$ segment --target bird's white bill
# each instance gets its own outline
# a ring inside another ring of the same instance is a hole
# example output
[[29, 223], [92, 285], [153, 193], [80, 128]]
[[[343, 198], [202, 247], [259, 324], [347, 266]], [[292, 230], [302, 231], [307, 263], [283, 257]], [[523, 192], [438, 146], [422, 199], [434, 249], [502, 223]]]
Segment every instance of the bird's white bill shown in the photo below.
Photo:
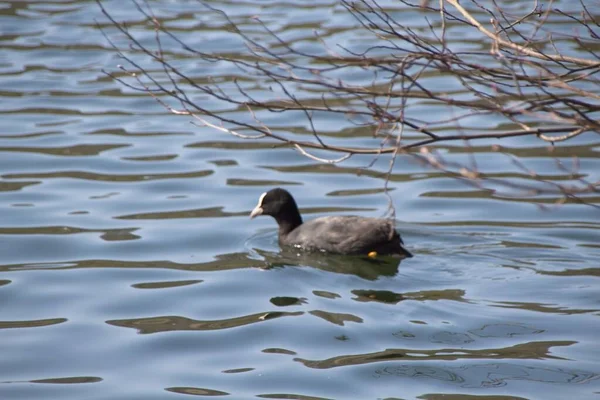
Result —
[[263, 213], [262, 204], [264, 198], [266, 194], [266, 192], [259, 197], [259, 198], [257, 206], [254, 208], [250, 214], [250, 217], [251, 219], [256, 217], [257, 216], [262, 214]]
[[250, 214], [250, 217], [251, 219], [256, 217], [257, 216], [262, 214], [263, 210], [261, 206], [259, 205], [257, 205], [252, 211]]

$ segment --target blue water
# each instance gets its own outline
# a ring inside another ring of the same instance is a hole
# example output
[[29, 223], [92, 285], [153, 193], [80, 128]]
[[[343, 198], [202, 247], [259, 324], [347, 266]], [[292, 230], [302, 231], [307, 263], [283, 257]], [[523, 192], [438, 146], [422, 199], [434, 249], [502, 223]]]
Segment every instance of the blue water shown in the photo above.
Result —
[[[576, 203], [554, 206], [555, 197], [531, 198], [507, 190], [497, 193], [473, 187], [416, 163], [410, 155], [399, 156], [391, 175], [388, 196], [383, 191], [390, 158], [383, 158], [370, 167], [372, 156], [354, 157], [338, 165], [321, 164], [285, 147], [274, 147], [267, 141], [248, 141], [190, 123], [190, 117], [171, 115], [153, 99], [110, 80], [101, 70], [118, 71], [119, 60], [98, 28], [96, 21], [122, 46], [93, 1], [43, 2], [27, 1], [0, 4], [0, 112], [3, 118], [0, 133], [0, 399], [167, 399], [184, 395], [287, 399], [420, 399], [461, 398], [592, 399], [600, 394], [600, 283], [600, 228], [598, 208]], [[382, 217], [393, 203], [399, 230], [415, 258], [402, 261], [280, 252], [275, 222], [268, 217], [247, 218], [261, 193], [275, 186], [286, 187], [296, 197], [305, 218], [343, 214]], [[312, 31], [319, 28], [330, 43], [360, 44], [355, 21], [336, 2], [251, 4], [235, 2], [216, 4], [245, 28], [258, 32], [250, 17], [258, 15], [278, 33], [310, 50], [321, 48]], [[206, 50], [244, 53], [245, 49], [226, 28], [225, 22], [195, 2], [153, 1], [153, 10], [187, 41]], [[557, 183], [573, 179], [557, 167], [545, 144], [529, 139], [506, 142], [506, 150]], [[587, 135], [560, 145], [555, 154], [566, 162], [577, 155], [582, 173], [591, 181], [599, 179], [598, 135]], [[343, 117], [320, 120], [324, 137], [332, 143], [362, 145], [373, 143], [368, 133], [350, 125]], [[528, 175], [484, 144], [473, 149], [486, 172], [531, 183]], [[154, 35], [131, 3], [109, 1], [106, 8], [150, 44]], [[243, 76], [231, 66], [200, 64], [180, 53], [182, 68], [197, 78]], [[306, 137], [306, 123], [284, 114], [262, 114], [264, 123]], [[439, 147], [450, 157], [463, 157], [465, 150], [458, 144]], [[396, 15], [416, 18], [420, 14], [397, 3]], [[471, 32], [458, 26], [452, 30], [459, 41]], [[413, 111], [424, 119], [430, 111], [421, 103]], [[233, 117], [248, 118], [245, 110], [228, 110]], [[481, 120], [482, 127], [495, 127], [495, 120]], [[255, 96], [270, 96], [257, 84]], [[598, 197], [589, 196], [589, 202], [598, 205]]]

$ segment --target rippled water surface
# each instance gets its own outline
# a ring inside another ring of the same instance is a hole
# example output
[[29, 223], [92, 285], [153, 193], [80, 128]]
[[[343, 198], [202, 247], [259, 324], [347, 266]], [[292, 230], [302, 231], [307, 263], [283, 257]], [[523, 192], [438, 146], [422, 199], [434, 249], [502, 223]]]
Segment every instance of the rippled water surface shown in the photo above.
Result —
[[[283, 254], [277, 244], [275, 222], [268, 218], [247, 219], [261, 192], [278, 185], [291, 190], [306, 217], [346, 213], [380, 217], [387, 212], [389, 199], [383, 191], [388, 159], [367, 168], [372, 159], [356, 157], [338, 165], [322, 165], [288, 148], [226, 136], [212, 129], [193, 126], [186, 117], [171, 116], [151, 98], [123, 87], [103, 74], [101, 69], [116, 70], [120, 61], [96, 25], [110, 28], [95, 3], [87, 1], [43, 2], [29, 1], [0, 3], [0, 110], [2, 121], [0, 132], [0, 399], [168, 399], [186, 395], [286, 399], [450, 399], [467, 398], [586, 399], [600, 396], [600, 213], [597, 208], [571, 203], [544, 211], [531, 199], [499, 195], [469, 186], [399, 157], [389, 184], [400, 231], [415, 257], [399, 263], [384, 259]], [[250, 17], [258, 15], [289, 40], [303, 41], [308, 49], [322, 46], [313, 36], [314, 28], [334, 44], [358, 43], [355, 20], [334, 1], [317, 3], [287, 2], [253, 5], [235, 2], [217, 3], [239, 23], [254, 30]], [[224, 22], [195, 2], [162, 0], [152, 4], [157, 14], [190, 44], [211, 51], [245, 52], [226, 30]], [[584, 136], [560, 146], [556, 154], [567, 163], [576, 154], [590, 181], [598, 180], [600, 143], [595, 136]], [[509, 143], [508, 149], [542, 172], [554, 162], [543, 145], [533, 139]], [[104, 5], [146, 40], [153, 35], [131, 2], [110, 1]], [[485, 146], [474, 148], [489, 172], [529, 179]], [[197, 63], [186, 57], [181, 64], [192, 76], [231, 78], [240, 71]], [[332, 140], [363, 142], [369, 136], [350, 130], [338, 137], [339, 120], [322, 127]], [[274, 128], [306, 130], [284, 114], [264, 117]], [[553, 170], [547, 179], [569, 182], [568, 173]], [[414, 18], [419, 14], [395, 4], [398, 15]], [[459, 146], [441, 148], [450, 153], [462, 153]], [[268, 95], [258, 86], [255, 94]]]

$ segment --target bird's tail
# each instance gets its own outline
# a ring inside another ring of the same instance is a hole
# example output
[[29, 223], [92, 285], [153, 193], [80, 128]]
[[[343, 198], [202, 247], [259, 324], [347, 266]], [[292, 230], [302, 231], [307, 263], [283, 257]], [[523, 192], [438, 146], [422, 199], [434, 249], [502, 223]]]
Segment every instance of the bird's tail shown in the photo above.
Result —
[[403, 245], [400, 245], [400, 255], [405, 257], [406, 258], [410, 258], [414, 257], [412, 253], [406, 249]]

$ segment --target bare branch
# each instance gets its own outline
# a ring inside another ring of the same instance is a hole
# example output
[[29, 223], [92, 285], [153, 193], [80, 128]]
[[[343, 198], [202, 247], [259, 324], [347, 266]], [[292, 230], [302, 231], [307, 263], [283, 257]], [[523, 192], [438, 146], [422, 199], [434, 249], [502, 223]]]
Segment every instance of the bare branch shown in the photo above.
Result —
[[[115, 19], [100, 1], [96, 0], [110, 25], [130, 46], [121, 48], [103, 31], [108, 42], [125, 65], [105, 73], [125, 88], [148, 94], [170, 113], [191, 118], [193, 123], [246, 140], [269, 140], [294, 149], [311, 160], [329, 164], [341, 163], [354, 155], [372, 155], [369, 169], [383, 156], [390, 157], [386, 174], [385, 192], [394, 169], [402, 168], [401, 160], [412, 159], [479, 188], [504, 188], [523, 190], [524, 196], [556, 195], [561, 202], [585, 200], [579, 196], [598, 192], [600, 183], [587, 181], [578, 174], [574, 185], [566, 186], [527, 168], [523, 162], [511, 156], [512, 164], [532, 179], [529, 185], [484, 173], [472, 146], [480, 142], [497, 149], [501, 141], [530, 137], [554, 146], [584, 135], [598, 135], [600, 131], [600, 55], [597, 44], [599, 22], [589, 6], [580, 0], [580, 13], [566, 13], [554, 7], [552, 1], [541, 7], [538, 0], [532, 0], [527, 10], [516, 15], [498, 1], [452, 0], [413, 3], [409, 0], [399, 0], [399, 4], [423, 15], [422, 21], [402, 21], [375, 0], [341, 1], [343, 5], [357, 23], [355, 29], [372, 38], [372, 45], [361, 48], [328, 43], [317, 31], [313, 35], [323, 48], [321, 52], [310, 52], [285, 39], [257, 16], [250, 21], [255, 24], [251, 34], [224, 12], [206, 3], [203, 9], [223, 22], [227, 30], [247, 46], [244, 54], [209, 52], [192, 47], [166, 28], [147, 3], [134, 0], [134, 5], [154, 32], [154, 44], [148, 45]], [[192, 77], [179, 68], [186, 56], [192, 63], [221, 63], [241, 71], [242, 77], [228, 80]], [[342, 121], [360, 131], [361, 141], [358, 145], [350, 138], [343, 146], [331, 132], [331, 121]], [[476, 33], [484, 48], [472, 50], [451, 38], [457, 24]], [[283, 113], [303, 127], [297, 130], [270, 127], [266, 123], [268, 115]], [[462, 148], [468, 157], [462, 163], [445, 159], [437, 148], [451, 144]], [[573, 25], [573, 35], [554, 29], [556, 17]], [[314, 155], [312, 151], [342, 153], [331, 159]], [[165, 43], [175, 44], [181, 52], [174, 58]], [[215, 104], [224, 104], [236, 112], [220, 109]], [[561, 173], [570, 173], [563, 166], [556, 164]], [[481, 127], [481, 120], [494, 122]], [[140, 61], [144, 56], [151, 64]]]

